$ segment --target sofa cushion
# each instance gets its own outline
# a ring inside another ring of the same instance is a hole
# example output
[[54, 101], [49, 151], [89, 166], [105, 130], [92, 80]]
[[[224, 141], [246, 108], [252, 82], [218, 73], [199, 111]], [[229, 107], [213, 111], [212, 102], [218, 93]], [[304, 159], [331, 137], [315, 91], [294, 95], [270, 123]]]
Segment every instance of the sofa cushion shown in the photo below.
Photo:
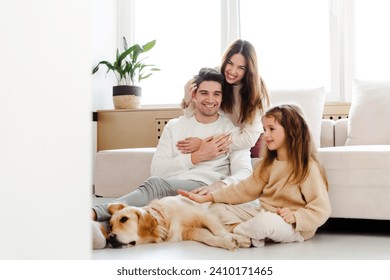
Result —
[[250, 149], [251, 157], [252, 158], [257, 158], [261, 157], [261, 154], [264, 147], [264, 139], [263, 134], [262, 132], [254, 146]]
[[107, 197], [119, 197], [129, 193], [134, 190], [146, 180], [151, 175], [150, 168], [151, 162], [156, 148], [138, 148], [130, 149], [119, 149], [99, 151], [96, 155], [94, 181], [94, 194], [98, 196]]
[[328, 119], [323, 119], [321, 123], [321, 147], [331, 147], [335, 146], [335, 140], [334, 129], [335, 121]]
[[349, 115], [348, 132], [347, 140], [345, 145], [361, 145], [390, 144], [390, 132], [389, 128], [390, 112], [390, 81], [375, 81], [355, 80], [355, 91], [353, 96]]
[[348, 118], [341, 118], [343, 119], [339, 119], [334, 122], [334, 141], [335, 145], [333, 146], [344, 146], [346, 142], [348, 133], [348, 122], [349, 122]]
[[305, 115], [307, 122], [312, 134], [314, 143], [318, 147], [320, 147], [321, 131], [321, 122], [322, 118], [325, 99], [325, 90], [322, 86], [321, 88], [306, 89], [284, 90], [270, 90], [270, 98], [272, 105], [287, 104], [287, 103], [299, 105], [302, 109]]
[[332, 217], [341, 218], [385, 219], [389, 219], [390, 183], [390, 145], [358, 145], [354, 146], [344, 146], [323, 148], [319, 149], [319, 157], [321, 162], [325, 168], [329, 183], [329, 194], [332, 207]]

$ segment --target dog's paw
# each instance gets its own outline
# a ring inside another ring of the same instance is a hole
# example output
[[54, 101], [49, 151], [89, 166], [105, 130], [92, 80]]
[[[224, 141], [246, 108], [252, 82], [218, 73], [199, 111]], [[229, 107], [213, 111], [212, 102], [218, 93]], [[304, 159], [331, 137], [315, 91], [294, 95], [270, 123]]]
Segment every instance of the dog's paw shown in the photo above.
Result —
[[230, 250], [234, 250], [238, 248], [239, 247], [238, 244], [237, 240], [234, 238], [233, 234], [227, 234], [222, 236], [221, 235], [221, 240], [222, 240], [221, 244], [220, 244], [222, 248]]
[[243, 248], [249, 248], [251, 245], [251, 239], [248, 237], [241, 235], [236, 234], [232, 234], [233, 238], [234, 238], [238, 245], [238, 247]]

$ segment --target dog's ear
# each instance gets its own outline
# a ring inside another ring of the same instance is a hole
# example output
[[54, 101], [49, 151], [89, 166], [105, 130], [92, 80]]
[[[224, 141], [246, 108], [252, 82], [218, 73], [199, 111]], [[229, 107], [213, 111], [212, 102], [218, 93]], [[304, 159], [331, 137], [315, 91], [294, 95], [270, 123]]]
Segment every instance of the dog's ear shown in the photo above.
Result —
[[127, 207], [127, 205], [123, 203], [113, 203], [108, 205], [108, 210], [111, 215], [112, 215], [116, 212], [126, 207]]

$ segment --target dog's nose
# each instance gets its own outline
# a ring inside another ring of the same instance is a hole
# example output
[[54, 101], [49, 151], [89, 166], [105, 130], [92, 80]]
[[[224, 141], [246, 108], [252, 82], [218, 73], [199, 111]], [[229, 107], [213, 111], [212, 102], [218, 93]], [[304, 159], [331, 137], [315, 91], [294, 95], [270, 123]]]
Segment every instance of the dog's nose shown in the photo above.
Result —
[[116, 234], [112, 233], [111, 232], [108, 236], [108, 243], [110, 247], [115, 248], [122, 248], [123, 244], [118, 241], [116, 237]]
[[115, 240], [116, 238], [116, 234], [112, 233], [111, 232], [108, 236], [109, 240]]
[[134, 246], [136, 245], [136, 241], [133, 241], [129, 243], [129, 245]]

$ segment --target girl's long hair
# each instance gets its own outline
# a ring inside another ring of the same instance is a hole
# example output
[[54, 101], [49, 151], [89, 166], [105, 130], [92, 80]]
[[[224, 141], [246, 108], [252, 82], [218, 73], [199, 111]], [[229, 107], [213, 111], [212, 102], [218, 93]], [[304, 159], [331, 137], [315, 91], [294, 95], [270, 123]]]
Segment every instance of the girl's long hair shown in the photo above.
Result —
[[[307, 178], [309, 170], [309, 164], [310, 160], [314, 160], [320, 171], [326, 186], [328, 187], [327, 177], [323, 168], [318, 158], [317, 149], [314, 143], [308, 126], [302, 111], [298, 106], [290, 104], [285, 104], [269, 108], [263, 116], [263, 118], [268, 118], [272, 117], [284, 128], [286, 140], [288, 159], [292, 171], [286, 183], [297, 184], [302, 183]], [[271, 151], [264, 144], [263, 158], [260, 169], [260, 177], [263, 181], [262, 175], [269, 172], [262, 172], [268, 169], [277, 156], [276, 150]]]
[[[269, 96], [267, 87], [260, 75], [258, 69], [257, 55], [255, 49], [251, 43], [244, 40], [238, 39], [228, 48], [222, 58], [221, 71], [224, 74], [226, 66], [231, 57], [236, 54], [241, 54], [245, 58], [246, 64], [246, 69], [245, 74], [241, 83], [240, 96], [241, 94], [241, 104], [239, 122], [244, 123], [252, 123], [256, 113], [256, 110], [260, 110], [261, 114], [269, 107]], [[223, 89], [223, 98], [221, 108], [225, 113], [232, 113], [234, 105], [233, 86], [225, 82]]]

